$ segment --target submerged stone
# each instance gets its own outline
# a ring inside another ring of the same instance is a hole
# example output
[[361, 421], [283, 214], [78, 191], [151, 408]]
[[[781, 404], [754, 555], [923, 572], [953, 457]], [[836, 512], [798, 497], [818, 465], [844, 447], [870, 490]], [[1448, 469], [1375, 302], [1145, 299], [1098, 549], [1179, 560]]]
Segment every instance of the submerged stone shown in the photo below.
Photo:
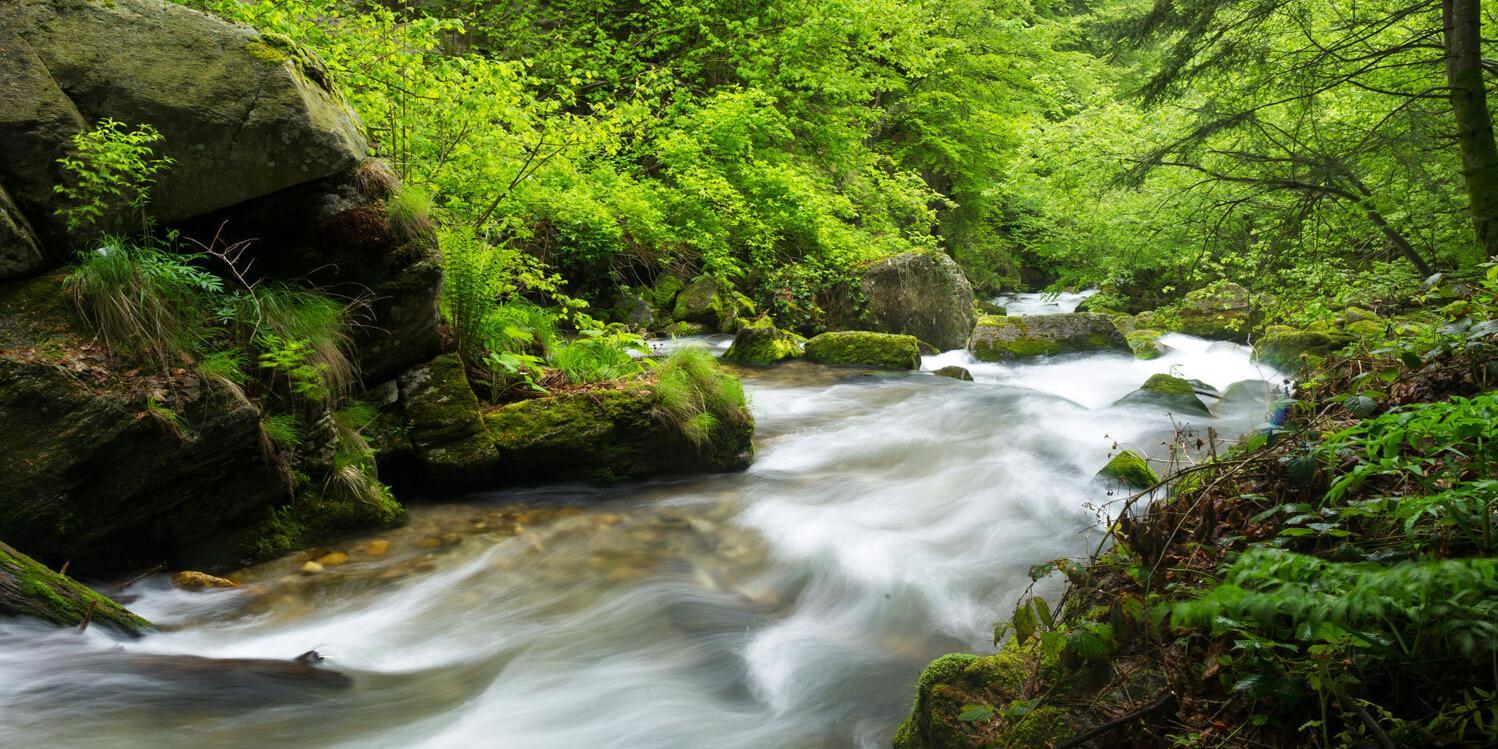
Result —
[[985, 316], [979, 320], [967, 345], [969, 352], [982, 361], [1000, 361], [1046, 355], [1110, 350], [1130, 351], [1128, 343], [1106, 316], [1087, 313], [1066, 313], [1062, 314], [1025, 316]]
[[914, 370], [920, 368], [920, 344], [914, 336], [861, 331], [840, 331], [820, 334], [805, 343], [805, 356], [810, 361], [835, 366], [861, 366], [895, 370]]
[[172, 577], [172, 582], [175, 587], [182, 590], [197, 592], [214, 589], [231, 589], [239, 587], [237, 583], [224, 578], [197, 571], [186, 570], [175, 573]]
[[1149, 405], [1163, 407], [1177, 412], [1210, 415], [1210, 411], [1199, 397], [1192, 383], [1185, 379], [1162, 373], [1153, 375], [1138, 389], [1117, 401], [1114, 405]]
[[954, 365], [949, 365], [933, 371], [933, 374], [937, 376], [946, 377], [963, 381], [974, 381], [970, 371], [965, 368]]

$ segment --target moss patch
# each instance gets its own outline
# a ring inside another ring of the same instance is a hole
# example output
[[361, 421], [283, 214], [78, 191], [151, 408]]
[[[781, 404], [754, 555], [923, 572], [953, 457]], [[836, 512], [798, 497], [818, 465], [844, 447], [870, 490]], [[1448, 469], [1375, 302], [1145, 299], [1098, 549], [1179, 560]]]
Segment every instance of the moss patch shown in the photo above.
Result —
[[[1044, 705], [1028, 711], [1011, 713], [1007, 710], [1011, 704], [1026, 697], [1025, 689], [1032, 672], [1033, 650], [1019, 648], [1012, 641], [994, 655], [947, 654], [931, 662], [918, 678], [916, 698], [910, 715], [897, 729], [893, 743], [894, 749], [954, 749], [970, 747], [1043, 747], [1072, 737], [1071, 714], [1063, 709]], [[961, 716], [972, 706], [992, 708], [990, 717], [964, 720]]]
[[915, 336], [857, 331], [841, 331], [821, 334], [805, 342], [805, 352], [808, 360], [834, 366], [861, 366], [895, 370], [912, 370], [920, 368], [920, 346]]
[[1164, 354], [1167, 348], [1158, 341], [1162, 334], [1160, 331], [1145, 329], [1135, 329], [1125, 334], [1125, 338], [1136, 359], [1149, 360], [1157, 358]]
[[1114, 480], [1125, 486], [1142, 489], [1158, 484], [1159, 478], [1143, 456], [1135, 452], [1126, 450], [1118, 453], [1096, 474], [1102, 478]]
[[1197, 395], [1192, 384], [1185, 379], [1162, 373], [1153, 375], [1137, 390], [1117, 401], [1115, 405], [1151, 405], [1163, 407], [1177, 412], [1210, 415], [1210, 411]]
[[1354, 339], [1352, 335], [1333, 330], [1302, 330], [1281, 326], [1275, 326], [1270, 328], [1255, 346], [1255, 358], [1260, 361], [1283, 371], [1294, 373], [1299, 371], [1307, 365], [1352, 343]]

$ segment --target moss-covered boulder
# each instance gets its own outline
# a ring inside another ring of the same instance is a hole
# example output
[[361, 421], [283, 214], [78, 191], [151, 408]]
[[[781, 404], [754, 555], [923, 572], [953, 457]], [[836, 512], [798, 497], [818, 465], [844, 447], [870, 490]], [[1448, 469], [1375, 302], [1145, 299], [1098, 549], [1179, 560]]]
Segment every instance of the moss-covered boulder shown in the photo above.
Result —
[[25, 540], [28, 551], [47, 561], [72, 560], [73, 569], [90, 573], [121, 568], [136, 560], [171, 558], [177, 551], [219, 528], [256, 516], [288, 494], [281, 472], [262, 447], [259, 410], [236, 394], [185, 373], [156, 377], [115, 367], [83, 328], [61, 287], [61, 275], [52, 274], [0, 285], [0, 436], [0, 537]]
[[1166, 408], [1176, 413], [1206, 415], [1210, 415], [1210, 410], [1198, 395], [1191, 381], [1162, 373], [1153, 375], [1138, 389], [1116, 402], [1115, 405], [1146, 405]]
[[1111, 350], [1129, 352], [1129, 345], [1108, 318], [1102, 315], [1085, 313], [1028, 316], [985, 316], [979, 320], [967, 345], [968, 351], [982, 361], [1002, 361], [1036, 356]]
[[1127, 487], [1143, 489], [1153, 486], [1159, 482], [1159, 477], [1149, 465], [1145, 457], [1134, 451], [1125, 450], [1115, 454], [1097, 474], [1099, 478], [1110, 480]]
[[1185, 334], [1204, 338], [1245, 342], [1252, 329], [1254, 313], [1251, 296], [1247, 289], [1236, 283], [1221, 281], [1189, 293], [1175, 311], [1177, 322], [1175, 329]]
[[1354, 306], [1348, 306], [1344, 311], [1342, 318], [1344, 322], [1348, 324], [1365, 321], [1381, 322], [1382, 320], [1377, 313], [1362, 307]]
[[726, 289], [714, 276], [703, 274], [693, 279], [676, 296], [672, 312], [675, 320], [703, 324], [714, 330], [729, 330], [738, 314], [738, 307], [731, 289]]
[[347, 170], [365, 156], [367, 145], [356, 117], [333, 89], [330, 77], [315, 58], [286, 38], [268, 35], [174, 3], [157, 0], [10, 0], [0, 4], [0, 45], [7, 73], [0, 80], [0, 180], [55, 253], [66, 250], [65, 228], [53, 212], [56, 196], [51, 189], [61, 176], [54, 161], [66, 151], [71, 135], [107, 116], [132, 125], [148, 123], [164, 134], [161, 151], [175, 161], [153, 187], [150, 211], [161, 223], [173, 222]]
[[768, 317], [751, 322], [740, 328], [730, 347], [723, 355], [724, 360], [736, 363], [757, 366], [770, 366], [777, 363], [802, 356], [805, 339], [797, 334], [779, 330]]
[[1044, 747], [1065, 741], [1074, 734], [1072, 713], [1056, 707], [1044, 706], [1022, 713], [1008, 711], [1009, 704], [1027, 697], [1025, 689], [1032, 670], [1026, 654], [1012, 641], [996, 654], [985, 656], [957, 653], [942, 656], [931, 662], [917, 680], [916, 695], [910, 715], [898, 728], [893, 740], [893, 749], [969, 749], [973, 747]]
[[1347, 333], [1360, 338], [1372, 338], [1384, 334], [1387, 327], [1386, 323], [1378, 320], [1363, 319], [1346, 322], [1342, 329]]
[[669, 316], [674, 309], [675, 300], [686, 284], [682, 278], [674, 274], [666, 273], [658, 277], [650, 288], [646, 290], [645, 295], [658, 312]]
[[1135, 357], [1142, 360], [1150, 360], [1158, 358], [1167, 352], [1168, 348], [1159, 341], [1162, 334], [1160, 331], [1144, 329], [1135, 329], [1125, 334], [1125, 338]]
[[467, 378], [465, 368], [458, 354], [445, 354], [403, 373], [398, 380], [401, 406], [408, 424], [406, 432], [420, 472], [434, 482], [456, 485], [470, 484], [493, 473], [499, 460], [489, 430], [485, 428], [477, 398]]
[[129, 635], [143, 634], [151, 628], [151, 624], [112, 600], [62, 574], [57, 573], [6, 544], [0, 542], [0, 617], [27, 617], [39, 619], [61, 626], [78, 627], [87, 619], [91, 626], [105, 626]]
[[945, 350], [959, 348], [964, 344], [975, 322], [974, 297], [970, 283], [956, 263], [944, 253], [933, 251], [900, 253], [868, 264], [860, 269], [855, 289], [848, 300], [843, 300], [829, 308], [829, 326], [836, 329], [862, 330], [911, 335]]
[[1284, 326], [1271, 326], [1254, 345], [1255, 359], [1287, 373], [1296, 373], [1313, 361], [1346, 347], [1356, 339], [1353, 335], [1333, 329], [1315, 330], [1301, 330]]
[[650, 301], [642, 294], [627, 287], [620, 287], [616, 292], [614, 302], [610, 309], [610, 316], [614, 321], [639, 328], [649, 327], [654, 321], [655, 313]]
[[810, 361], [835, 366], [858, 366], [897, 370], [914, 370], [920, 368], [920, 345], [915, 336], [861, 331], [839, 331], [820, 334], [807, 341], [805, 345], [805, 356]]
[[933, 371], [933, 375], [969, 382], [973, 381], [973, 377], [969, 370], [963, 367], [953, 365], [945, 366]]
[[746, 468], [752, 459], [753, 421], [745, 408], [733, 418], [719, 419], [705, 428], [696, 442], [666, 415], [658, 386], [648, 381], [628, 385], [562, 392], [495, 408], [483, 418], [499, 457], [493, 478], [506, 483], [573, 481], [603, 483], [673, 474], [737, 471]]

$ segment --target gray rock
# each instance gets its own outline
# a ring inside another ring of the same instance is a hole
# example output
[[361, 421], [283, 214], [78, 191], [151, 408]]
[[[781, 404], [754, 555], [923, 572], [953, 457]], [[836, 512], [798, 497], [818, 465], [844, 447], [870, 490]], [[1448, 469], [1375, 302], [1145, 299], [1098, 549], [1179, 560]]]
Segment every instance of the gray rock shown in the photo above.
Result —
[[0, 186], [0, 280], [20, 277], [38, 272], [46, 266], [39, 242], [25, 218], [11, 200], [4, 188]]
[[972, 331], [976, 316], [971, 285], [954, 260], [943, 253], [931, 251], [903, 253], [874, 262], [860, 271], [859, 287], [865, 302], [862, 309], [836, 308], [829, 310], [829, 325], [836, 329], [851, 329], [911, 335], [944, 350], [962, 347]]
[[982, 361], [999, 361], [1045, 355], [1108, 350], [1130, 352], [1130, 346], [1109, 319], [1103, 315], [1084, 313], [1027, 316], [985, 316], [979, 320], [967, 345], [968, 351]]

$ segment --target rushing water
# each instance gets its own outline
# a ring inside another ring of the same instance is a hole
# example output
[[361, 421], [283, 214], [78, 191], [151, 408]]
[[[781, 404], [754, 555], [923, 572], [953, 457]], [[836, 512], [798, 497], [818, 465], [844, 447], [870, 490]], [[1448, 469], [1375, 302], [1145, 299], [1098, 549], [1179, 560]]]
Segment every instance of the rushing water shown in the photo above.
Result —
[[[560, 486], [479, 494], [462, 503], [415, 505], [408, 526], [242, 570], [239, 590], [190, 595], [151, 578], [127, 590], [134, 608], [168, 630], [122, 645], [95, 628], [83, 636], [26, 623], [0, 623], [0, 746], [224, 747], [884, 747], [911, 700], [915, 676], [928, 660], [949, 650], [991, 650], [991, 631], [1027, 584], [1031, 564], [1084, 552], [1098, 540], [1096, 506], [1117, 506], [1107, 487], [1091, 479], [1116, 443], [1162, 457], [1174, 426], [1164, 410], [1109, 405], [1155, 372], [1173, 371], [1223, 389], [1237, 380], [1279, 378], [1252, 365], [1244, 347], [1169, 335], [1170, 354], [1149, 363], [1114, 354], [1065, 357], [1022, 364], [974, 364], [961, 350], [926, 358], [926, 370], [957, 362], [973, 370], [974, 383], [915, 373], [890, 376], [796, 364], [745, 373], [758, 423], [758, 457], [747, 473], [603, 488]], [[1251, 399], [1221, 403], [1216, 418], [1193, 420], [1227, 435], [1244, 431], [1264, 420], [1265, 404]], [[289, 659], [314, 648], [328, 659], [321, 667], [197, 659]], [[331, 551], [349, 560], [306, 575], [299, 566]]]

